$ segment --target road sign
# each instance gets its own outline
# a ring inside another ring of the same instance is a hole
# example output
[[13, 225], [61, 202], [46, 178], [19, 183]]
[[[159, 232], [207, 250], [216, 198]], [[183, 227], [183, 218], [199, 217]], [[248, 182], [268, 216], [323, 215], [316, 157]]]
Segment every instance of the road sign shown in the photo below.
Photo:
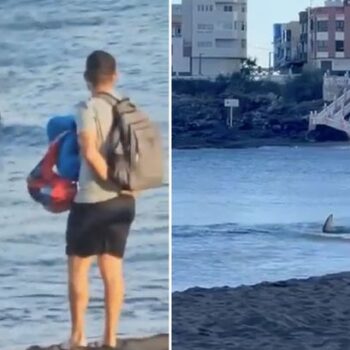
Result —
[[230, 109], [230, 116], [228, 120], [227, 119], [227, 124], [231, 129], [233, 126], [233, 108], [239, 108], [239, 100], [237, 99], [225, 99], [224, 102], [225, 107], [231, 108]]
[[239, 100], [237, 99], [225, 99], [224, 102], [225, 107], [239, 107]]

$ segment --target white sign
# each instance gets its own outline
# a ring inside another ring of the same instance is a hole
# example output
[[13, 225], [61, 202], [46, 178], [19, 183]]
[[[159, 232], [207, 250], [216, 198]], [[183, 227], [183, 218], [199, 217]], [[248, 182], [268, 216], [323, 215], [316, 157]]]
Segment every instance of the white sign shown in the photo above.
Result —
[[225, 107], [239, 107], [239, 100], [237, 99], [225, 99], [224, 103], [225, 105]]

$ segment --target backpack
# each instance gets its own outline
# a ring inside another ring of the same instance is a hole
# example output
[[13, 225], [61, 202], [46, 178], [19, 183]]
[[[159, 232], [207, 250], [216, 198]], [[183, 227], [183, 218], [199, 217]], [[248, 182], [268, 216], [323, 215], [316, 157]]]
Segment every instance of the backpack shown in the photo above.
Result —
[[[120, 190], [133, 191], [137, 191], [149, 189], [162, 186], [163, 182], [163, 164], [161, 136], [158, 129], [145, 114], [141, 111], [127, 98], [119, 100], [107, 93], [102, 93], [97, 95], [111, 105], [113, 112], [113, 120], [111, 129], [107, 137], [107, 142], [106, 157], [109, 174], [109, 178]], [[100, 135], [102, 136], [101, 126], [97, 120], [98, 127]]]
[[55, 173], [53, 169], [57, 162], [59, 154], [60, 141], [67, 133], [65, 132], [60, 135], [50, 144], [47, 152], [41, 160], [30, 173], [27, 178], [27, 190], [32, 199], [43, 206], [47, 210], [52, 213], [60, 213], [69, 210], [77, 192], [77, 183], [64, 178]]

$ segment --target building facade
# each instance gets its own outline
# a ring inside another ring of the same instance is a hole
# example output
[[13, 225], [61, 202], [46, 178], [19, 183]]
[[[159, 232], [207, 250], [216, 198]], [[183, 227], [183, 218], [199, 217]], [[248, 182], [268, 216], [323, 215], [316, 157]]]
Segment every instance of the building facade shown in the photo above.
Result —
[[[194, 76], [215, 77], [221, 74], [227, 75], [240, 70], [242, 61], [247, 57], [247, 0], [183, 0], [181, 7], [181, 17], [182, 53], [184, 57], [189, 59], [190, 63], [189, 75]], [[180, 59], [180, 54], [174, 50], [179, 50], [179, 45], [178, 41], [173, 47], [173, 73], [177, 74], [176, 68]]]
[[172, 74], [176, 76], [190, 76], [190, 57], [184, 55], [184, 41], [182, 35], [182, 5], [174, 4], [172, 6]]
[[323, 7], [319, 7], [311, 8], [306, 11], [301, 12], [299, 16], [301, 29], [300, 44], [300, 50], [299, 54], [307, 63], [309, 67], [317, 68], [334, 73], [343, 74], [350, 69], [350, 1], [346, 0], [328, 0]]
[[172, 7], [172, 37], [180, 37], [181, 35], [182, 18], [182, 14], [181, 5], [177, 4], [173, 4]]
[[279, 69], [288, 68], [292, 65], [299, 60], [300, 38], [301, 32], [300, 25], [298, 21], [288, 22], [290, 23], [276, 24], [274, 26], [274, 69]]

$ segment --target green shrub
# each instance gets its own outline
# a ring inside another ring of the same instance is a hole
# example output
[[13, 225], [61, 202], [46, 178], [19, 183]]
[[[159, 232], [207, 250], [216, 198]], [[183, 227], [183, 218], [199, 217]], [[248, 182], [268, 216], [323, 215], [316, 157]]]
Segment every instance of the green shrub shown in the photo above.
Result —
[[305, 72], [298, 76], [293, 79], [286, 84], [283, 89], [283, 96], [286, 101], [293, 101], [297, 102], [317, 100], [322, 99], [323, 91], [323, 76], [321, 71], [311, 71], [309, 72]]

